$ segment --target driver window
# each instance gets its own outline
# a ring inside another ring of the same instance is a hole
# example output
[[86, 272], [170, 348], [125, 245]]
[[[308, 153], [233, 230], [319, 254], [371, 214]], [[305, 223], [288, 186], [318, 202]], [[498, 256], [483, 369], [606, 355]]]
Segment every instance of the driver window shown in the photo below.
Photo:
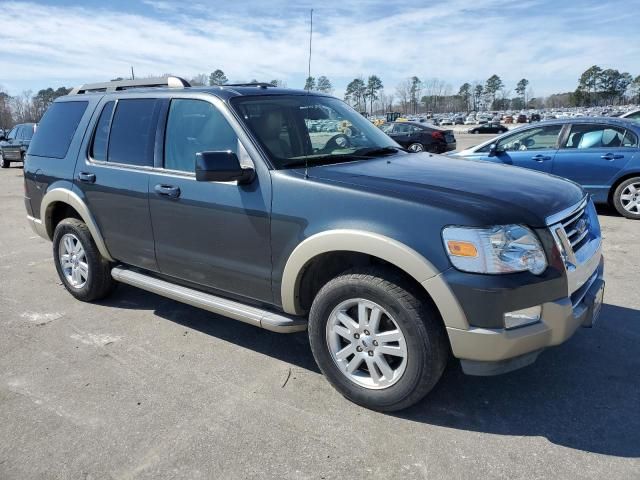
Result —
[[165, 142], [164, 168], [179, 171], [193, 173], [195, 169], [195, 159], [196, 153], [207, 151], [231, 151], [239, 155], [239, 142], [235, 132], [224, 117], [215, 106], [205, 101], [188, 99], [175, 99], [171, 101], [166, 129]]
[[497, 146], [499, 151], [524, 151], [550, 149], [555, 149], [557, 144], [558, 137], [563, 125], [550, 125], [548, 126], [535, 128], [526, 130], [515, 134], [500, 141]]

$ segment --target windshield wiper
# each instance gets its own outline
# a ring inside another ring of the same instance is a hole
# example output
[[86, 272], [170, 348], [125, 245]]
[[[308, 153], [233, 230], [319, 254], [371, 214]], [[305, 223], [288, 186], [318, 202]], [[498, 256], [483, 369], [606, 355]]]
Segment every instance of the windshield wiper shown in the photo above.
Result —
[[388, 146], [383, 147], [378, 147], [365, 149], [355, 150], [354, 154], [363, 156], [368, 157], [382, 156], [396, 153], [400, 151], [406, 151], [398, 147]]
[[327, 154], [325, 155], [298, 159], [282, 164], [282, 167], [286, 168], [295, 167], [300, 167], [324, 165], [334, 163], [339, 163], [343, 161], [363, 160], [371, 158], [370, 156], [351, 154]]

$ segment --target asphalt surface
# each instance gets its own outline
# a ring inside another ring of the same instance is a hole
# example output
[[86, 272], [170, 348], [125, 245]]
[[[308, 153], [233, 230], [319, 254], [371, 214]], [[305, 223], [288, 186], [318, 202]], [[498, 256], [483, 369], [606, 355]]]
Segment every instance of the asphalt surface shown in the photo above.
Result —
[[581, 329], [568, 343], [544, 352], [533, 366], [500, 377], [466, 377], [452, 361], [439, 385], [423, 402], [394, 416], [368, 411], [345, 400], [324, 380], [314, 363], [305, 334], [278, 335], [192, 308], [124, 285], [103, 303], [85, 304], [74, 300], [63, 288], [55, 272], [50, 244], [34, 235], [25, 221], [21, 168], [0, 169], [0, 479], [220, 479], [495, 478], [591, 478], [628, 479], [640, 476], [640, 288], [640, 222], [627, 221], [606, 209], [600, 210], [605, 244], [607, 292], [600, 322], [594, 329]]

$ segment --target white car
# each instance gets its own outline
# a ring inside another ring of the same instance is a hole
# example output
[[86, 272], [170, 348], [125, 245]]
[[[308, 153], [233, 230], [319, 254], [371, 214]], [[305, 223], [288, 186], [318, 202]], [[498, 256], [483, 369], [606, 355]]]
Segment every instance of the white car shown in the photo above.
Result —
[[467, 117], [464, 122], [464, 125], [475, 125], [476, 121], [474, 117]]
[[640, 122], [640, 109], [628, 112], [620, 116], [622, 117], [619, 118], [625, 118], [630, 119], [636, 122]]
[[440, 124], [441, 126], [448, 125], [453, 125], [453, 121], [452, 120], [448, 118], [445, 118], [441, 120]]

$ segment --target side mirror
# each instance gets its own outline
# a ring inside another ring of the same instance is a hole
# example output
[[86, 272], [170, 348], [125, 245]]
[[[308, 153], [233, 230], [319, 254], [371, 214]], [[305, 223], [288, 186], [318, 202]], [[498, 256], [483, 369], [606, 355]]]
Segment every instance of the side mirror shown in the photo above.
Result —
[[489, 148], [488, 156], [490, 157], [494, 157], [495, 156], [499, 153], [498, 150], [497, 144], [491, 144]]
[[211, 181], [224, 182], [237, 181], [239, 185], [249, 183], [255, 178], [255, 172], [253, 168], [247, 167], [242, 167], [236, 154], [230, 151], [208, 151], [196, 153], [195, 172], [197, 181]]

